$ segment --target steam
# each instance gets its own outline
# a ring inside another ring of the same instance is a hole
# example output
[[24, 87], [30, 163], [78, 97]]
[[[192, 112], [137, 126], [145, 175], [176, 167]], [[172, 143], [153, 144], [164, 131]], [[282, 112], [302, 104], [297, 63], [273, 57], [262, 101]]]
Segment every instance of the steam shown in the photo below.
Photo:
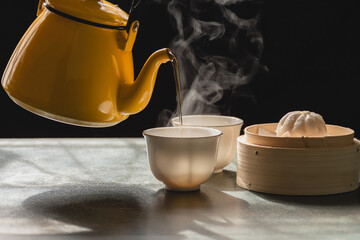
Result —
[[[197, 114], [212, 114], [221, 113], [217, 104], [222, 99], [225, 91], [232, 91], [249, 82], [256, 74], [261, 65], [259, 61], [263, 48], [263, 41], [259, 26], [259, 13], [246, 19], [239, 16], [237, 9], [248, 3], [257, 4], [257, 1], [232, 0], [171, 0], [168, 5], [168, 11], [173, 21], [173, 25], [178, 34], [169, 46], [178, 59], [180, 70], [180, 75], [182, 90], [182, 115]], [[171, 117], [178, 114], [177, 112], [172, 113], [165, 109], [159, 118], [159, 125], [166, 125]]]

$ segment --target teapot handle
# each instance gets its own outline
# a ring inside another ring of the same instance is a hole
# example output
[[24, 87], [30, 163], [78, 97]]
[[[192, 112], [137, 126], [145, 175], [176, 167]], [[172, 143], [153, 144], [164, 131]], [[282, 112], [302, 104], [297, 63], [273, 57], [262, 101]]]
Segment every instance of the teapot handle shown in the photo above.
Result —
[[[129, 11], [128, 20], [126, 28], [126, 31], [129, 32], [131, 26], [132, 18], [133, 17], [131, 17], [134, 10], [140, 4], [141, 0], [137, 0], [137, 3], [136, 0], [132, 0], [131, 6]], [[44, 8], [44, 1], [46, 0], [39, 0], [39, 2], [37, 12], [37, 16], [38, 16], [43, 12]]]
[[46, 0], [40, 0], [38, 6], [37, 12], [37, 16], [38, 16], [43, 12], [44, 8], [44, 1]]
[[137, 0], [137, 3], [136, 0], [132, 0], [131, 6], [129, 12], [128, 20], [127, 23], [126, 30], [128, 33], [131, 27], [132, 19], [133, 21], [132, 17], [134, 9], [137, 8], [141, 1], [142, 0]]
[[[137, 3], [136, 0], [132, 0], [131, 6], [129, 11], [128, 20], [126, 28], [126, 31], [129, 32], [131, 26], [132, 18], [132, 14], [135, 8], [137, 8], [141, 1], [142, 0], [137, 0]], [[37, 16], [38, 16], [43, 12], [44, 8], [44, 1], [46, 0], [39, 0], [39, 2], [37, 12]]]

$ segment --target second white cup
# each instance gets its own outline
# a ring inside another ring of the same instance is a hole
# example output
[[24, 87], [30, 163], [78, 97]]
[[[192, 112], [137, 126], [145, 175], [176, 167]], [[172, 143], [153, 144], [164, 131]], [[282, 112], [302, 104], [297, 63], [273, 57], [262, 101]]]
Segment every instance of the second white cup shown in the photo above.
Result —
[[[222, 172], [224, 167], [231, 163], [235, 156], [237, 143], [237, 138], [240, 134], [241, 128], [243, 124], [243, 120], [235, 117], [218, 115], [188, 115], [182, 117], [183, 121], [183, 126], [187, 126], [208, 127], [216, 129], [222, 131], [223, 135], [220, 141], [218, 152], [217, 161], [214, 173], [218, 173]], [[173, 126], [180, 126], [179, 117], [174, 117], [172, 121]]]

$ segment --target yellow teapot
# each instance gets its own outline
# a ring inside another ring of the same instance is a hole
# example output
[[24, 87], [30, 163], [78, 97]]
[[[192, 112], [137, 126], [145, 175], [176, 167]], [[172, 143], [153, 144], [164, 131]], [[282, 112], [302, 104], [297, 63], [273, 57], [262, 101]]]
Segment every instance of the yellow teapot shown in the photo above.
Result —
[[130, 22], [129, 16], [135, 5], [133, 0], [129, 15], [116, 6], [104, 0], [40, 0], [36, 19], [29, 28], [18, 44], [7, 66], [2, 79], [2, 86], [13, 101], [25, 109], [45, 117], [70, 124], [91, 127], [105, 127], [114, 125], [126, 119], [129, 115], [137, 113], [145, 108], [151, 97], [159, 67], [163, 63], [174, 60], [174, 56], [169, 49], [158, 50], [149, 57], [136, 80], [134, 78], [132, 48], [135, 41], [139, 26], [139, 21]]

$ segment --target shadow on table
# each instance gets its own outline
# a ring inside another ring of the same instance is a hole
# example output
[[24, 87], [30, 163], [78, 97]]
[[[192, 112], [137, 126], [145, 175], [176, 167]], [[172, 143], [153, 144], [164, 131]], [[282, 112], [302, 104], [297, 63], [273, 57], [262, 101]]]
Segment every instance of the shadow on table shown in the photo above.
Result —
[[211, 178], [206, 182], [201, 186], [203, 186], [219, 190], [220, 191], [242, 191], [246, 190], [236, 185], [236, 172], [227, 170], [223, 170], [223, 172], [215, 174], [213, 174]]
[[112, 232], [117, 231], [127, 233], [135, 232], [141, 235], [142, 223], [147, 221], [148, 215], [148, 210], [153, 192], [136, 186], [127, 186], [112, 184], [87, 183], [89, 184], [59, 187], [54, 190], [35, 195], [23, 201], [22, 205], [28, 210], [41, 216], [65, 223], [71, 224], [89, 229], [89, 232], [96, 233]]
[[256, 192], [252, 192], [262, 198], [269, 201], [278, 203], [287, 204], [306, 205], [329, 206], [353, 206], [360, 205], [360, 190], [359, 188], [354, 191], [346, 193], [336, 194], [331, 195], [313, 196], [290, 196], [282, 195], [268, 194]]
[[[43, 218], [55, 220], [66, 224], [65, 228], [69, 224], [88, 229], [88, 232], [78, 233], [77, 234], [106, 235], [110, 234], [143, 235], [168, 235], [172, 239], [183, 238], [182, 232], [189, 230], [194, 233], [207, 236], [214, 239], [230, 239], [217, 232], [209, 230], [213, 227], [220, 227], [225, 225], [232, 224], [229, 218], [240, 216], [242, 211], [247, 209], [248, 203], [240, 199], [231, 196], [215, 189], [204, 187], [199, 191], [189, 192], [173, 192], [161, 189], [156, 192], [136, 185], [100, 184], [87, 183], [82, 185], [58, 187], [54, 190], [32, 196], [21, 203], [27, 210], [40, 216], [40, 222], [47, 222]], [[58, 232], [76, 234], [69, 231], [60, 227]]]

